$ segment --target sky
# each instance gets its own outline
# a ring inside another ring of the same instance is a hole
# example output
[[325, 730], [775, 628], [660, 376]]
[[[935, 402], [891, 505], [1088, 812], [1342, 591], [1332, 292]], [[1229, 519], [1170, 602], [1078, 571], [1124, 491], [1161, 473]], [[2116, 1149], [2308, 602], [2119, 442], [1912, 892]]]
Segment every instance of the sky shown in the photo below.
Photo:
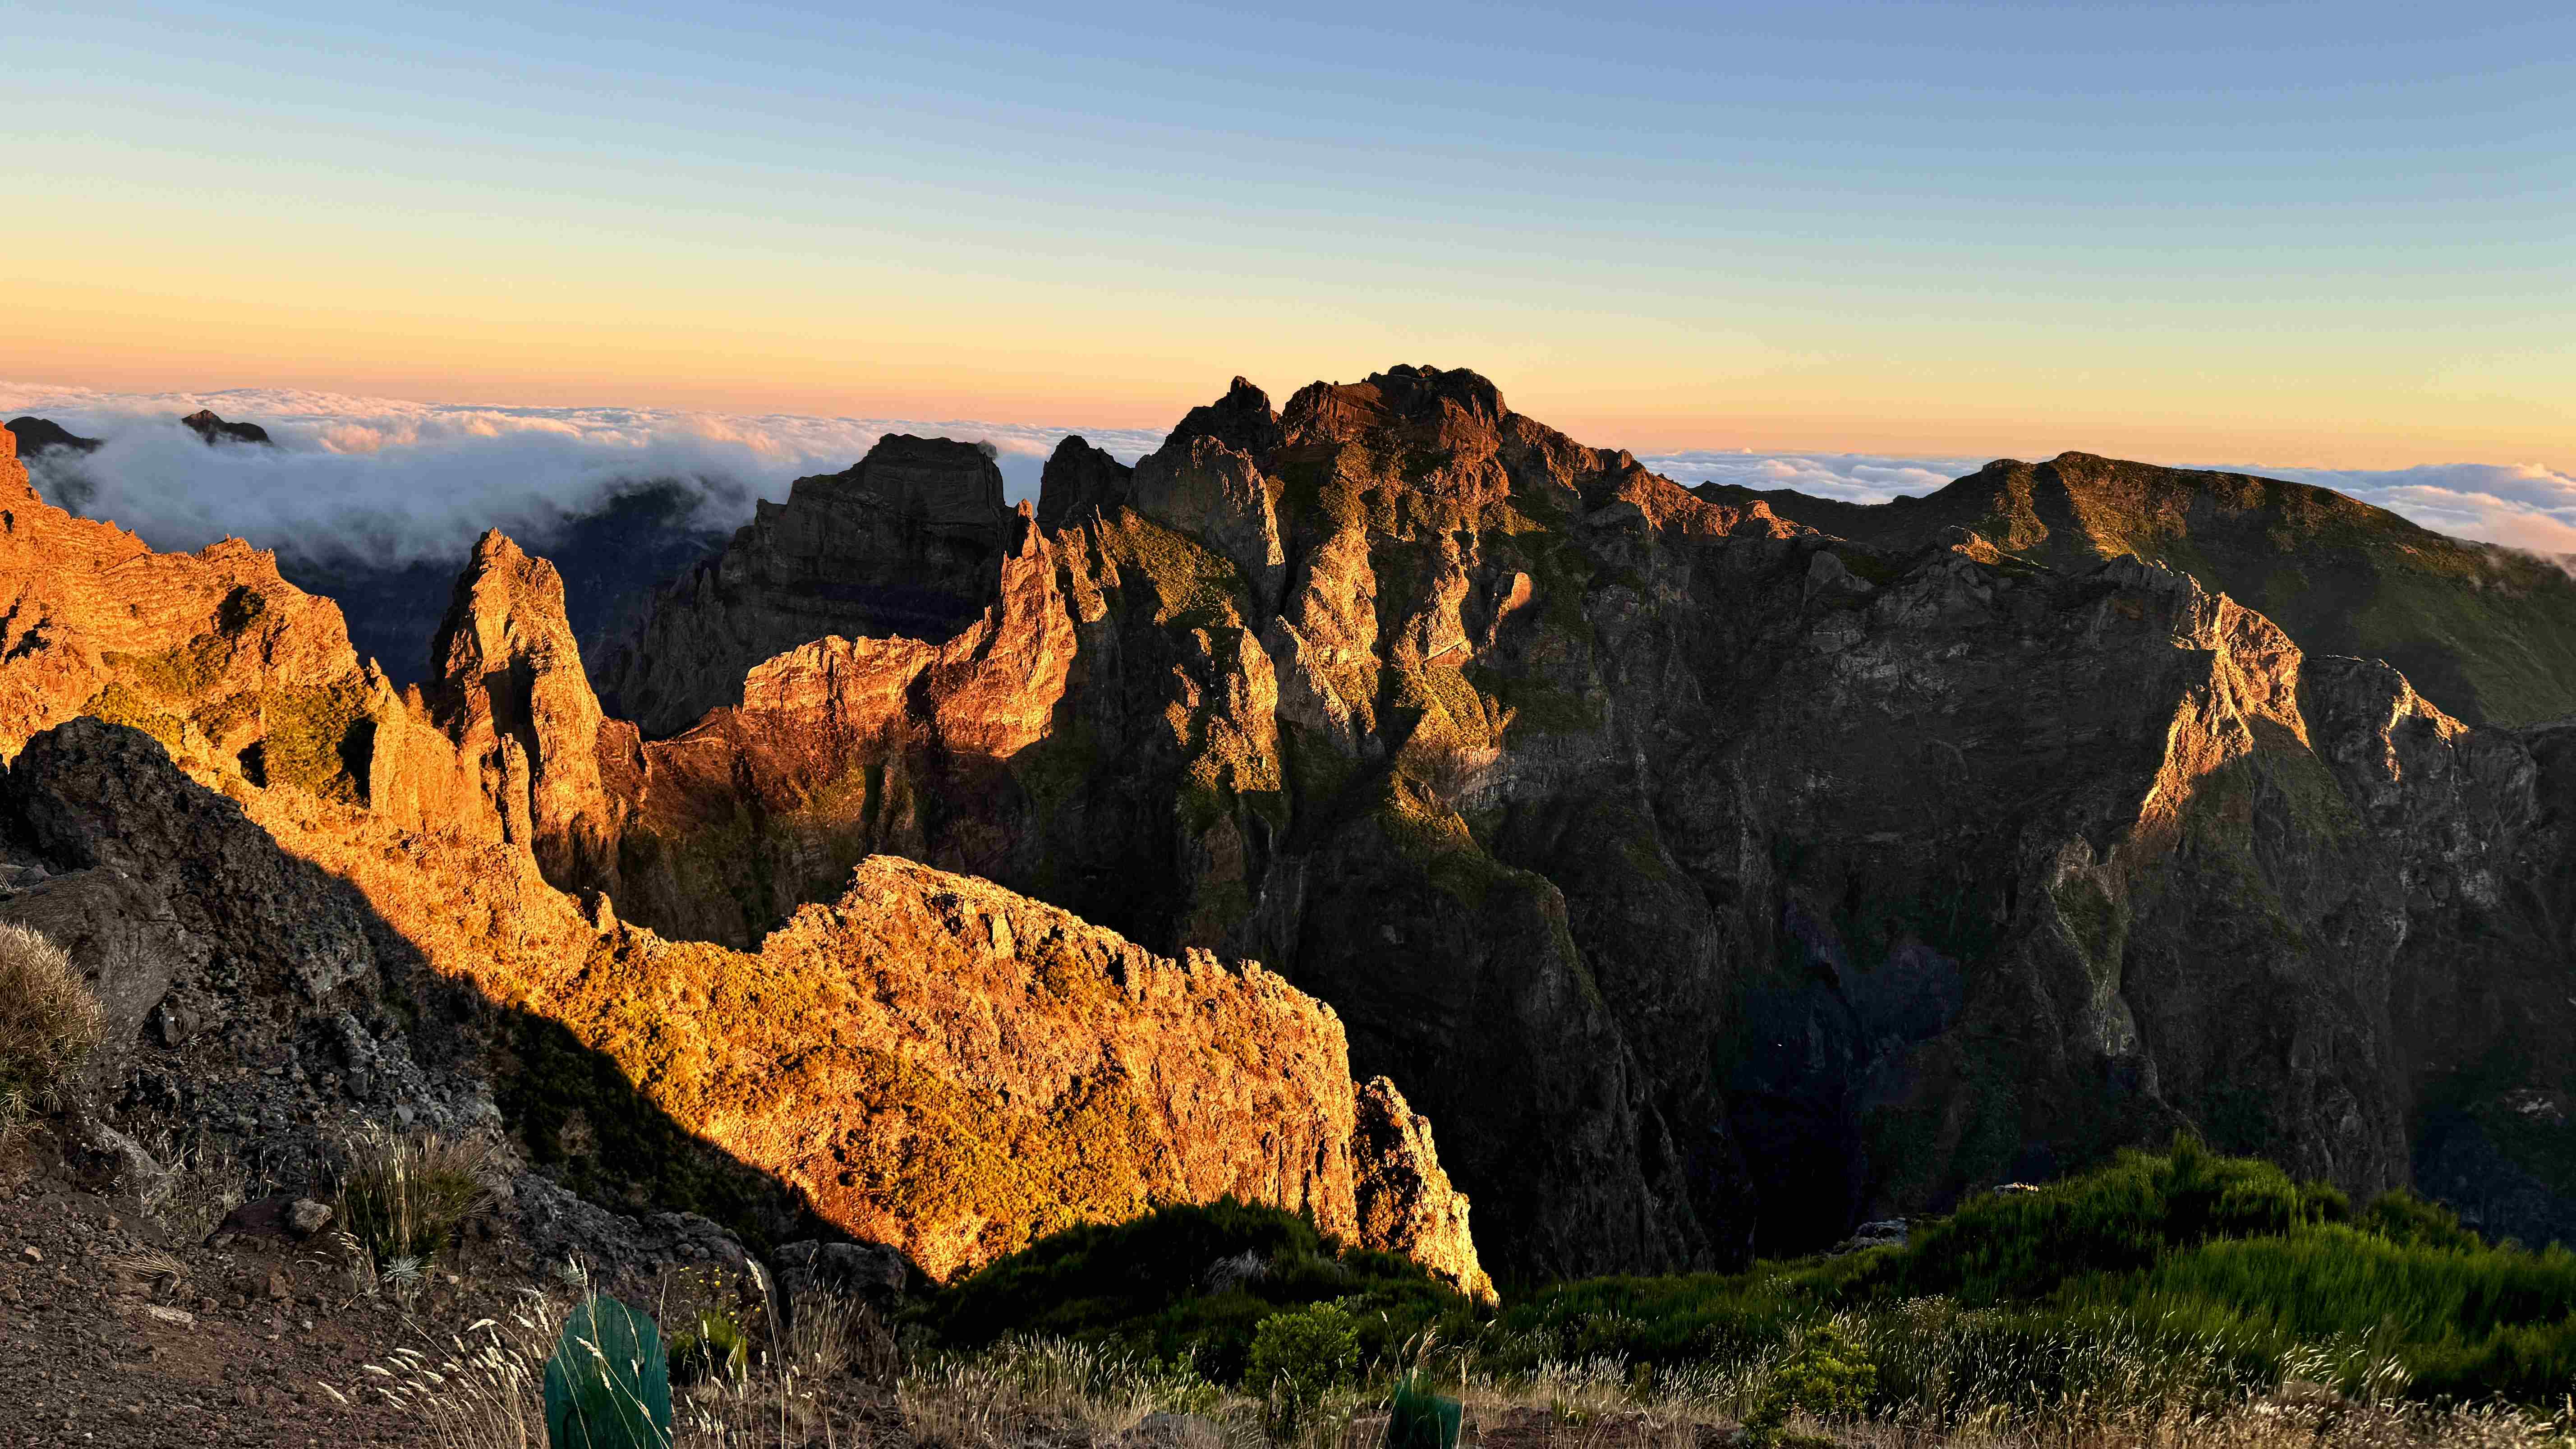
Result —
[[250, 388], [519, 408], [672, 410], [738, 417], [1068, 419], [1096, 428], [1159, 429], [1241, 372], [1285, 392], [1406, 362], [1476, 367], [1525, 411], [1589, 441], [1659, 454], [1701, 450], [1936, 458], [2087, 452], [2287, 469], [2576, 468], [2576, 6], [2466, 3], [1465, 5], [768, 6], [27, 5], [12, 6], [9, 100], [0, 118], [12, 208], [0, 246], [0, 377], [134, 395]]

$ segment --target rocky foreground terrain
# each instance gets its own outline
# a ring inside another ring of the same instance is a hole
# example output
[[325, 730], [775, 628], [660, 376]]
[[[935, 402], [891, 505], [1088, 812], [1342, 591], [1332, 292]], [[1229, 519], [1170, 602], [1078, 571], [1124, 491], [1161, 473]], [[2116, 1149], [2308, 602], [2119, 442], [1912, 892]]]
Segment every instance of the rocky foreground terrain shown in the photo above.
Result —
[[[468, 562], [414, 689], [359, 660], [342, 615], [239, 542], [174, 556], [45, 505], [12, 471], [0, 550], [0, 724], [21, 890], [0, 905], [71, 944], [116, 1014], [97, 1127], [132, 1142], [194, 1126], [292, 1165], [331, 1112], [505, 1133], [527, 1191], [632, 1215], [688, 1207], [759, 1245], [850, 1233], [948, 1278], [1057, 1225], [1229, 1194], [1305, 1209], [1331, 1230], [1413, 1255], [1456, 1281], [1705, 1267], [1830, 1245], [1865, 1221], [1937, 1210], [1974, 1185], [2051, 1176], [2183, 1126], [2363, 1194], [2414, 1180], [2499, 1236], [2576, 1237], [2568, 962], [2571, 594], [2562, 575], [2308, 489], [2081, 458], [1996, 466], [1929, 499], [1862, 512], [1681, 485], [1517, 415], [1474, 373], [1402, 368], [1271, 402], [1241, 380], [1133, 468], [1068, 438], [1034, 507], [1005, 508], [990, 460], [967, 444], [893, 437], [845, 473], [807, 479], [607, 640], [576, 634], [560, 574], [496, 534]], [[2309, 598], [2365, 576], [2375, 593], [2343, 610]]]

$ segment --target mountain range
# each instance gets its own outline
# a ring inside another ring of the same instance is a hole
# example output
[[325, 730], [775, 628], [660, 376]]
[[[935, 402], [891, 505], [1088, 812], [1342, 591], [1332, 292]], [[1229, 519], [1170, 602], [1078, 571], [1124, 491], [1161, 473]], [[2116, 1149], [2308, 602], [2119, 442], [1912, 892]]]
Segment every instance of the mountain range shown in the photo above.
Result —
[[[1, 549], [0, 724], [20, 842], [68, 872], [102, 869], [97, 837], [170, 843], [114, 867], [166, 896], [205, 890], [201, 834], [119, 816], [101, 758], [167, 754], [152, 820], [236, 812], [279, 850], [348, 882], [377, 971], [406, 951], [487, 1010], [431, 1056], [485, 1097], [546, 1179], [606, 1199], [815, 1216], [946, 1276], [1056, 1225], [1229, 1192], [1290, 1206], [1468, 1282], [1727, 1266], [1832, 1244], [1866, 1218], [1938, 1210], [1976, 1187], [2067, 1172], [2182, 1128], [2362, 1194], [2412, 1182], [2498, 1235], [2576, 1240], [2569, 887], [2576, 871], [2576, 586], [2552, 561], [2443, 537], [2324, 488], [2088, 457], [1995, 463], [1932, 494], [1875, 506], [1672, 480], [1519, 415], [1474, 372], [1405, 367], [1272, 400], [1241, 378], [1132, 467], [1069, 437], [1031, 505], [1009, 506], [985, 449], [893, 434], [846, 471], [803, 478], [728, 540], [688, 533], [649, 488], [574, 526], [552, 564], [490, 534], [454, 575], [298, 576], [239, 541], [173, 556], [23, 492]], [[127, 1026], [228, 1013], [270, 971], [318, 1041], [369, 981], [210, 923], [184, 980], [119, 984]], [[614, 1126], [612, 1079], [646, 1095], [662, 1136]], [[424, 640], [413, 665], [376, 666], [351, 639]], [[140, 1043], [119, 1070], [169, 1074], [151, 1054], [229, 1047]]]

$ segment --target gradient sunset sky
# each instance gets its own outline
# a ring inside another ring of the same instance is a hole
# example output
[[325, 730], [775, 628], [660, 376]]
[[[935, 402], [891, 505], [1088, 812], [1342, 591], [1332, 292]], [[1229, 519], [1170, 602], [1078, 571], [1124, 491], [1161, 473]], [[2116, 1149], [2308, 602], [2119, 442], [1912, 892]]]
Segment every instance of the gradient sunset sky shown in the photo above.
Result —
[[2046, 455], [2067, 447], [2165, 460], [2375, 467], [2474, 458], [2576, 466], [2576, 15], [2567, 4], [1881, 4], [1561, 6], [1303, 3], [1257, 19], [1230, 8], [1104, 1], [1079, 7], [13, 6], [0, 377], [121, 390], [296, 386], [434, 400], [1166, 424], [1240, 371], [1283, 393], [1405, 361], [1483, 370], [1520, 409], [1602, 445]]

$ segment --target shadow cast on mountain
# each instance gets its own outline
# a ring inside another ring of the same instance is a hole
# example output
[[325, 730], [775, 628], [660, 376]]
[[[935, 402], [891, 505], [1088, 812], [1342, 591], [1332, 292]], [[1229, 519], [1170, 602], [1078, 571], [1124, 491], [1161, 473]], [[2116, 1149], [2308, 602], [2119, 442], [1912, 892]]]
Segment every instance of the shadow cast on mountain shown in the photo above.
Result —
[[[35, 736], [0, 780], [0, 818], [8, 859], [0, 916], [45, 930], [69, 951], [106, 1008], [108, 1039], [93, 1072], [91, 1143], [171, 1147], [232, 1161], [280, 1189], [324, 1191], [342, 1138], [365, 1119], [448, 1133], [501, 1132], [528, 1162], [509, 1195], [538, 1256], [600, 1252], [605, 1242], [706, 1241], [713, 1233], [657, 1214], [699, 1213], [759, 1253], [788, 1240], [847, 1237], [822, 1220], [802, 1191], [704, 1139], [651, 1100], [610, 1057], [583, 1044], [561, 1023], [431, 966], [431, 953], [377, 910], [357, 883], [287, 848], [237, 801], [188, 779], [143, 732], [83, 717]], [[563, 1199], [556, 1187], [644, 1224], [620, 1226]]]

